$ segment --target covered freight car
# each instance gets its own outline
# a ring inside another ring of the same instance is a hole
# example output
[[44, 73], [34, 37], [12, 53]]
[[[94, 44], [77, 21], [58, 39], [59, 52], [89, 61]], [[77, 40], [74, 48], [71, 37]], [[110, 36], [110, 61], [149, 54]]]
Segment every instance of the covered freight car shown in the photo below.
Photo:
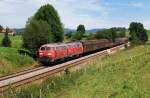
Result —
[[106, 39], [101, 39], [99, 40], [89, 40], [81, 41], [81, 42], [83, 46], [83, 53], [87, 53], [98, 50], [107, 48], [112, 46], [113, 43], [110, 41]]
[[119, 45], [126, 43], [128, 43], [129, 40], [128, 37], [123, 37], [121, 38], [117, 38], [116, 37], [115, 42], [117, 45], [121, 44]]

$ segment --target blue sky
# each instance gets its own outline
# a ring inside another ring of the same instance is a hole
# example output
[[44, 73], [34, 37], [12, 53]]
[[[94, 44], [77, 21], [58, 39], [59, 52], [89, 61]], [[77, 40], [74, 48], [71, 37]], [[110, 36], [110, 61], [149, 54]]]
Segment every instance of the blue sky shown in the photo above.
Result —
[[100, 28], [121, 27], [128, 27], [130, 22], [134, 21], [141, 22], [143, 23], [146, 28], [150, 29], [150, 0], [0, 0], [0, 24], [4, 26], [5, 27], [7, 26], [11, 28], [20, 28], [25, 27], [26, 22], [29, 17], [33, 16], [36, 11], [40, 8], [40, 6], [48, 3], [52, 4], [57, 10], [60, 16], [65, 28], [76, 28], [78, 24], [84, 24], [87, 29], [96, 28]]

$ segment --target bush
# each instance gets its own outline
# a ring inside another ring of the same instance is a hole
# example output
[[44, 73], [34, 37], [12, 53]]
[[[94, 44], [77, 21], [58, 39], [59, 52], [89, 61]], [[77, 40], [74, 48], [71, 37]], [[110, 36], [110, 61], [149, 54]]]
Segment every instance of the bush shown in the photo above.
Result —
[[72, 37], [72, 41], [81, 40], [82, 38], [82, 36], [80, 32], [75, 32], [77, 33], [74, 33]]
[[10, 47], [11, 45], [11, 41], [8, 36], [8, 33], [6, 32], [4, 37], [2, 41], [2, 46], [6, 47]]
[[130, 33], [129, 32], [130, 36], [131, 42], [136, 44], [139, 43], [146, 43], [148, 40], [148, 36], [146, 30], [145, 31], [144, 27], [142, 23], [132, 22], [130, 25], [129, 29]]

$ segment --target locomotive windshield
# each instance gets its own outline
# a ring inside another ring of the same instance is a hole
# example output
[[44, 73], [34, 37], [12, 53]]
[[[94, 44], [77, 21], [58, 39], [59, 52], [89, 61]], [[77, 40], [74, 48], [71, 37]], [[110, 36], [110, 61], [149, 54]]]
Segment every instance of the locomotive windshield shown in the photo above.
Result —
[[40, 51], [41, 50], [43, 51], [46, 50], [51, 50], [51, 47], [41, 47]]
[[45, 47], [41, 47], [40, 51], [41, 49], [42, 51], [45, 50]]

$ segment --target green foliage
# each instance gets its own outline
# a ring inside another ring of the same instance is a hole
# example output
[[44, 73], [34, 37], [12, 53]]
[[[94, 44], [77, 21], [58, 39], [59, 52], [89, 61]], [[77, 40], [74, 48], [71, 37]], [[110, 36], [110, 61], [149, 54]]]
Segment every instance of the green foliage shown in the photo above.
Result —
[[94, 38], [99, 39], [107, 39], [113, 41], [115, 41], [116, 38], [121, 37], [125, 37], [126, 36], [125, 31], [126, 33], [126, 29], [124, 28], [117, 27], [119, 28], [117, 28], [115, 27], [113, 28], [101, 30], [97, 32], [96, 33], [94, 37]]
[[94, 38], [99, 39], [107, 39], [111, 40], [111, 34], [110, 34], [108, 29], [104, 29], [104, 30], [97, 31], [94, 37]]
[[[30, 67], [34, 64], [36, 64], [36, 63], [32, 58], [27, 55], [22, 55], [18, 53], [18, 49], [20, 49], [22, 44], [22, 37], [17, 35], [15, 36], [8, 35], [11, 41], [11, 47], [2, 47], [2, 44], [0, 43], [0, 72], [0, 76], [9, 74], [17, 71], [22, 70], [26, 68]], [[0, 42], [3, 40], [4, 36], [5, 36], [4, 34], [0, 34]]]
[[65, 34], [66, 38], [69, 39], [72, 37], [73, 33], [74, 32], [69, 32]]
[[106, 29], [104, 30], [103, 30], [96, 32], [95, 37], [97, 39], [107, 39], [113, 41], [115, 40], [116, 36], [116, 31], [115, 33], [113, 29]]
[[130, 33], [128, 34], [130, 34], [130, 38], [133, 43], [136, 43], [134, 42], [139, 43], [144, 43], [148, 41], [148, 36], [146, 30], [145, 31], [144, 27], [142, 23], [132, 22], [130, 25], [129, 29]]
[[112, 29], [113, 29], [115, 33], [116, 31], [116, 37], [125, 37], [126, 35], [126, 28], [118, 27], [113, 27]]
[[96, 39], [95, 38], [95, 34], [91, 33], [87, 35], [86, 38], [88, 40]]
[[[145, 45], [144, 47], [139, 46], [134, 48], [123, 51], [120, 52], [113, 55], [102, 58], [98, 58], [95, 60], [91, 62], [82, 69], [78, 70], [75, 72], [70, 72], [69, 74], [60, 76], [55, 76], [51, 77], [45, 81], [41, 84], [35, 84], [25, 89], [18, 91], [13, 90], [14, 92], [15, 98], [27, 98], [25, 97], [29, 96], [32, 98], [39, 98], [39, 96], [46, 98], [53, 98], [58, 97], [67, 98], [114, 98], [112, 97], [119, 98], [138, 98], [142, 97], [145, 98], [149, 98], [150, 96], [149, 91], [150, 93], [150, 87], [149, 89], [150, 82], [149, 77], [150, 77], [149, 73], [150, 67], [149, 68], [150, 61], [149, 63], [150, 55], [150, 47], [149, 45]], [[8, 93], [9, 96], [12, 93]]]
[[117, 37], [116, 29], [114, 28], [112, 28], [109, 30], [111, 34], [111, 39], [114, 43], [115, 41], [115, 40]]
[[26, 68], [30, 67], [34, 64], [36, 64], [36, 62], [30, 57], [26, 55], [22, 55], [18, 53], [18, 49], [10, 47], [0, 47], [0, 76], [9, 74], [17, 71], [22, 70]]
[[43, 6], [42, 6], [34, 16], [33, 19], [38, 20], [38, 21], [41, 20], [45, 21], [49, 24], [49, 28], [51, 28], [51, 30], [50, 30], [52, 34], [51, 38], [53, 42], [62, 42], [64, 38], [64, 32], [63, 27], [58, 14], [54, 7], [52, 5], [48, 4]]
[[72, 40], [71, 38], [72, 41], [81, 40], [82, 38], [82, 34], [79, 32], [75, 32], [72, 36]]
[[24, 47], [30, 50], [31, 52], [36, 53], [36, 52], [41, 45], [52, 42], [52, 37], [53, 39], [51, 32], [51, 30], [49, 24], [45, 21], [39, 20], [41, 21], [33, 20], [27, 25], [26, 26], [25, 31], [23, 35], [23, 47]]
[[3, 28], [0, 24], [0, 33], [3, 29]]
[[[11, 41], [11, 47], [16, 48], [21, 48], [22, 44], [22, 36], [18, 35], [14, 36], [8, 35]], [[0, 42], [1, 42], [3, 42], [2, 41], [5, 35], [4, 34], [0, 34]], [[2, 45], [2, 43], [1, 43], [0, 44], [1, 47]]]
[[85, 33], [87, 31], [85, 30], [85, 26], [81, 24], [77, 27], [77, 32], [81, 33], [82, 37]]
[[2, 41], [2, 46], [6, 47], [10, 47], [11, 45], [11, 41], [8, 36], [8, 33], [6, 32], [4, 37]]
[[86, 31], [85, 32], [85, 28], [83, 24], [82, 26], [81, 23], [77, 28], [76, 33], [75, 31], [73, 35], [72, 36], [72, 40], [71, 38], [72, 41], [76, 40], [80, 40], [84, 38], [82, 37], [86, 37], [84, 35]]

